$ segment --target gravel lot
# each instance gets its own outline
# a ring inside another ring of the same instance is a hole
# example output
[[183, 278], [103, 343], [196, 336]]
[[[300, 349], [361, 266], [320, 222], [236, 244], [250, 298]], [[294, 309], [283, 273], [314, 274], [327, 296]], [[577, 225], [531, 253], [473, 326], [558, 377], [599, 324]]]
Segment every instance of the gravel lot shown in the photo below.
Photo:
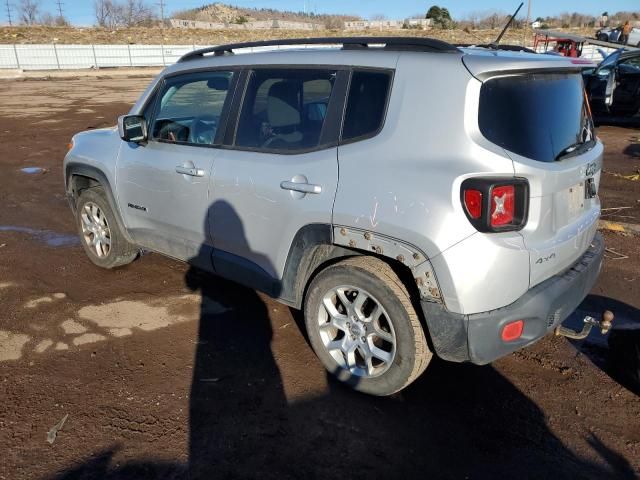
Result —
[[[92, 266], [79, 245], [63, 189], [61, 165], [69, 138], [77, 131], [115, 124], [116, 116], [126, 112], [149, 80], [140, 78], [92, 79], [75, 80], [0, 82], [0, 418], [0, 479], [281, 478], [539, 478], [636, 478], [640, 470], [640, 397], [620, 382], [608, 362], [607, 344], [595, 335], [582, 343], [551, 337], [484, 368], [433, 361], [424, 376], [404, 392], [390, 398], [374, 398], [350, 392], [328, 378], [304, 338], [299, 314], [253, 291], [190, 270], [187, 266], [151, 253], [123, 269], [105, 272]], [[607, 307], [615, 312], [620, 323], [640, 322], [640, 244], [638, 237], [606, 232], [607, 247], [627, 258], [609, 252], [598, 284], [576, 314], [598, 314]], [[633, 207], [607, 211], [609, 219], [640, 224], [640, 183], [616, 175], [632, 175], [640, 166], [640, 130], [629, 127], [601, 126], [598, 131], [607, 148], [601, 194], [605, 208]], [[47, 443], [47, 432], [68, 415], [53, 444]], [[43, 167], [43, 173], [22, 173], [24, 167]]]

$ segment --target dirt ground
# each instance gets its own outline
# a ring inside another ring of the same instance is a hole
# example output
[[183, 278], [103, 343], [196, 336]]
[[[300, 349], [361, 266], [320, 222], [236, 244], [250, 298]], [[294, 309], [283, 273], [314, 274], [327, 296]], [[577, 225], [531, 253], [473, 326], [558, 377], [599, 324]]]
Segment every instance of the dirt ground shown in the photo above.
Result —
[[[222, 30], [145, 27], [120, 28], [115, 29], [76, 27], [15, 26], [11, 27], [3, 26], [0, 30], [0, 44], [31, 44], [48, 43], [71, 44], [127, 44], [210, 45], [280, 38], [295, 38], [375, 35], [394, 36], [426, 36], [454, 43], [486, 43], [495, 40], [501, 29], [474, 30], [470, 34], [460, 29], [400, 30], [380, 30], [360, 31], [328, 30], [305, 31], [277, 29], [267, 30]], [[533, 41], [533, 34], [530, 30], [509, 29], [501, 43], [521, 44]], [[580, 29], [574, 28], [566, 30], [575, 35], [593, 37], [595, 28]]]
[[[582, 343], [548, 337], [531, 347], [484, 367], [433, 362], [417, 383], [391, 398], [375, 398], [355, 393], [329, 379], [301, 333], [299, 314], [253, 291], [190, 270], [186, 265], [149, 253], [128, 267], [108, 272], [93, 267], [80, 247], [64, 193], [61, 166], [67, 143], [74, 132], [114, 124], [117, 115], [125, 113], [149, 80], [141, 78], [0, 82], [0, 479], [338, 478], [636, 478], [640, 470], [640, 398], [618, 381], [608, 362], [607, 344], [594, 335]], [[638, 237], [606, 232], [607, 247], [629, 258], [608, 253], [598, 284], [576, 313], [598, 315], [605, 307], [614, 311], [622, 323], [640, 322], [640, 244]], [[610, 219], [640, 224], [640, 183], [614, 176], [632, 174], [639, 166], [637, 128], [601, 126], [599, 132], [607, 147], [601, 194], [605, 208], [633, 207], [608, 211]], [[47, 442], [47, 432], [65, 417], [66, 421], [52, 444]], [[25, 167], [43, 167], [44, 173], [24, 174]]]

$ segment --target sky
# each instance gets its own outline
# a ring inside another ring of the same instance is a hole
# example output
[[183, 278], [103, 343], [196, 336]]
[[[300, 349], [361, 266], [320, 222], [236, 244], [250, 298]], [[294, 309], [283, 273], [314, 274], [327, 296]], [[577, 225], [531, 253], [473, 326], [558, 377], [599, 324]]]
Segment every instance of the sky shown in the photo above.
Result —
[[[434, 0], [306, 0], [307, 10], [319, 13], [334, 13], [353, 14], [368, 18], [373, 15], [383, 14], [390, 19], [403, 19], [419, 13], [424, 14]], [[605, 9], [610, 12], [638, 10], [640, 4], [638, 0], [532, 0], [532, 18], [554, 15], [568, 11], [576, 11], [587, 14], [600, 15]], [[500, 11], [511, 12], [517, 8], [520, 0], [435, 0], [438, 5], [448, 8], [454, 18], [462, 18], [472, 12]], [[93, 0], [61, 0], [64, 14], [73, 23], [79, 25], [90, 25], [94, 23]], [[222, 2], [244, 7], [271, 8], [284, 10], [303, 11], [305, 0], [229, 0]], [[170, 13], [176, 10], [201, 6], [216, 0], [164, 0], [165, 10]], [[42, 11], [57, 12], [56, 8], [57, 0], [40, 0]], [[0, 22], [6, 22], [5, 0], [0, 1]], [[13, 18], [17, 17], [16, 6], [20, 0], [8, 0], [13, 6]], [[158, 5], [160, 0], [147, 0], [148, 3]], [[522, 12], [526, 15], [527, 6], [525, 2]]]

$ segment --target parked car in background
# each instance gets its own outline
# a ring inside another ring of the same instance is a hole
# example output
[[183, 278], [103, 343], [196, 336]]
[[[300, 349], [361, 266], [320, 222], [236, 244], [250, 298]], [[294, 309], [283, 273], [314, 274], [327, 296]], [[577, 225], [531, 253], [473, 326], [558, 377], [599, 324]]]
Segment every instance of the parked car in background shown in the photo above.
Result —
[[[608, 27], [604, 27], [596, 32], [595, 36], [597, 40], [615, 43], [620, 43], [620, 38], [622, 34], [622, 27], [612, 28]], [[627, 43], [627, 45], [640, 47], [640, 28], [635, 27], [631, 29]]]
[[[309, 342], [328, 371], [358, 391], [387, 396], [407, 386], [423, 372], [434, 354], [449, 361], [486, 364], [531, 344], [556, 330], [583, 300], [596, 282], [605, 250], [602, 236], [597, 230], [600, 207], [598, 192], [604, 147], [595, 135], [578, 59], [477, 47], [462, 48], [427, 38], [368, 38], [279, 40], [213, 47], [189, 53], [164, 70], [149, 86], [128, 115], [121, 117], [117, 127], [77, 133], [64, 162], [65, 187], [85, 252], [93, 263], [107, 269], [133, 262], [142, 248], [159, 252], [263, 292], [304, 313]], [[336, 43], [344, 48], [291, 49], [233, 55], [234, 49]]]
[[620, 49], [607, 56], [596, 68], [584, 69], [583, 74], [585, 86], [594, 115], [599, 116], [615, 115], [629, 117], [640, 113], [640, 51], [628, 51]]

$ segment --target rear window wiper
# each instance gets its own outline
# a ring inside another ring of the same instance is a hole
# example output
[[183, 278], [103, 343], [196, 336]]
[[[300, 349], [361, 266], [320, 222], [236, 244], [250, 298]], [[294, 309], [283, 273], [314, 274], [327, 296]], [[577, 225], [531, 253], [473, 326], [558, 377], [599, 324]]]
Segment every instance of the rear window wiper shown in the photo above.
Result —
[[565, 148], [559, 152], [556, 156], [554, 160], [558, 161], [568, 156], [573, 156], [579, 153], [581, 153], [585, 146], [588, 146], [594, 143], [593, 139], [575, 143]]

